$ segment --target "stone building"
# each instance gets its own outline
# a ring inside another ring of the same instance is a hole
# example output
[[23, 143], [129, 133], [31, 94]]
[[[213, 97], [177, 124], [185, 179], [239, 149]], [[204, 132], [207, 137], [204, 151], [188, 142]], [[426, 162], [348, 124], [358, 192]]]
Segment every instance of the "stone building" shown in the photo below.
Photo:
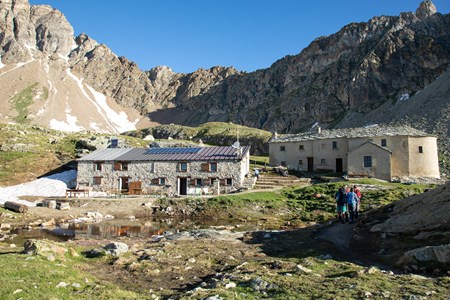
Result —
[[238, 147], [240, 148], [228, 147], [167, 148], [117, 148], [98, 150], [78, 160], [78, 169], [77, 182], [79, 186], [86, 186], [95, 191], [119, 191], [123, 193], [138, 194], [163, 193], [168, 195], [215, 194], [234, 191], [240, 189], [243, 185], [249, 170], [250, 146]]
[[270, 165], [283, 165], [291, 169], [302, 171], [320, 171], [347, 172], [349, 176], [362, 176], [373, 177], [391, 181], [395, 179], [421, 177], [440, 178], [436, 137], [406, 126], [398, 127], [375, 126], [368, 128], [359, 128], [328, 130], [322, 130], [317, 126], [315, 132], [285, 135], [274, 135], [269, 142]]

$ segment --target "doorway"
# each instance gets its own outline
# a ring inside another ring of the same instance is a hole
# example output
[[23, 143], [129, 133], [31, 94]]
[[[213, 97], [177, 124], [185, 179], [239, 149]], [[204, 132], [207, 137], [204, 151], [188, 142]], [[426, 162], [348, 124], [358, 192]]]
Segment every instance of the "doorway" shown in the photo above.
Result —
[[120, 177], [120, 185], [119, 185], [121, 192], [128, 192], [129, 188], [129, 177]]
[[343, 159], [341, 158], [336, 158], [336, 172], [340, 173], [343, 172]]
[[314, 169], [314, 161], [313, 157], [307, 157], [308, 168], [308, 172], [312, 172]]
[[179, 195], [187, 195], [187, 178], [178, 178], [178, 189]]

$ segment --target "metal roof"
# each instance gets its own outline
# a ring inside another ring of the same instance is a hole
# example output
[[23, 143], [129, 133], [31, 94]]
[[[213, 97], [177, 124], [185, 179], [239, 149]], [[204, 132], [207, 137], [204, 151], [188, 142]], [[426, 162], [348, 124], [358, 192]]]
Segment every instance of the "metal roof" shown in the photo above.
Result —
[[421, 137], [430, 136], [434, 136], [408, 126], [400, 126], [396, 127], [392, 126], [375, 126], [366, 128], [366, 127], [342, 129], [327, 130], [323, 130], [320, 132], [311, 132], [296, 134], [292, 134], [280, 135], [276, 138], [272, 138], [268, 143], [296, 142], [317, 140], [339, 138], [368, 138], [372, 137], [395, 136], [417, 136]]
[[97, 150], [83, 157], [78, 159], [78, 161], [112, 161], [117, 160], [117, 157], [119, 157], [133, 150], [132, 148], [107, 148], [105, 149]]
[[[250, 146], [243, 146], [238, 154], [236, 149], [230, 146], [226, 146], [224, 147], [203, 147], [193, 148], [181, 147], [173, 148], [139, 148], [117, 149], [108, 149], [98, 150], [84, 157], [79, 159], [79, 161], [200, 161], [223, 160], [232, 160], [241, 159], [249, 151]], [[118, 150], [123, 150], [120, 154]]]

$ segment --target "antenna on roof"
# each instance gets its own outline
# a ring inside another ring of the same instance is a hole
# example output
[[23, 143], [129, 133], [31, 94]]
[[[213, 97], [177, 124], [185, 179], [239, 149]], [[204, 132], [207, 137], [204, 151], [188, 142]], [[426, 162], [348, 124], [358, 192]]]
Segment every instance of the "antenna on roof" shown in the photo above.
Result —
[[239, 129], [237, 129], [237, 140], [234, 144], [233, 142], [232, 146], [235, 150], [236, 148], [236, 153], [237, 155], [241, 155], [241, 149], [239, 139]]

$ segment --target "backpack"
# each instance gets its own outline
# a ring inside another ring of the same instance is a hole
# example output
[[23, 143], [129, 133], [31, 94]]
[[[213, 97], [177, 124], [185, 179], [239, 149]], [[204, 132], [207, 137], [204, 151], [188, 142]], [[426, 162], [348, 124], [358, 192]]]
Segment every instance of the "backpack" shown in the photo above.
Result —
[[353, 192], [351, 192], [347, 194], [347, 204], [350, 206], [355, 207], [357, 200], [357, 195]]
[[345, 205], [347, 201], [346, 200], [346, 194], [342, 191], [338, 191], [337, 198], [336, 196], [337, 203], [338, 205], [343, 206]]

